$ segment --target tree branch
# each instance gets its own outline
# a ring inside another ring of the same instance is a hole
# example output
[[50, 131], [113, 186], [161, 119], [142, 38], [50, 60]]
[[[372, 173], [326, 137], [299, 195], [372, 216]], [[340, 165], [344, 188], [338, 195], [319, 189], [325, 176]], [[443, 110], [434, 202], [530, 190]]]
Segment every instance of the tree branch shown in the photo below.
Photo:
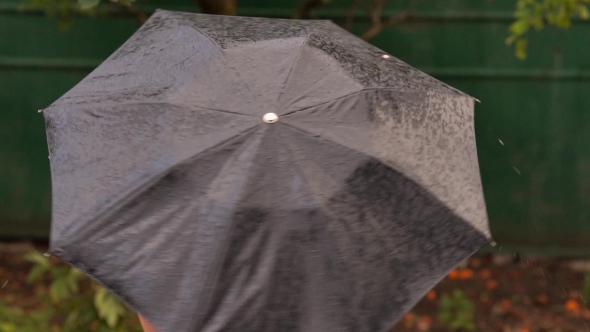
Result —
[[359, 6], [359, 0], [353, 0], [352, 5], [348, 13], [346, 20], [345, 26], [346, 30], [351, 30], [353, 26], [355, 16]]
[[114, 3], [119, 9], [127, 12], [130, 14], [142, 23], [142, 24], [146, 22], [148, 18], [146, 14], [144, 13], [142, 9], [136, 6], [130, 5], [125, 5], [119, 2], [114, 2]]
[[382, 23], [380, 22], [374, 25], [361, 36], [362, 40], [368, 41], [376, 36], [385, 29], [407, 19], [411, 16], [409, 11], [405, 11], [398, 15], [393, 16], [389, 18], [386, 22]]
[[316, 8], [325, 4], [325, 0], [301, 0], [301, 1], [296, 12], [295, 13], [292, 17], [294, 19], [303, 19], [307, 17], [308, 17], [312, 10]]
[[232, 16], [237, 14], [237, 0], [196, 0], [196, 2], [203, 12], [207, 14], [226, 15], [232, 15]]

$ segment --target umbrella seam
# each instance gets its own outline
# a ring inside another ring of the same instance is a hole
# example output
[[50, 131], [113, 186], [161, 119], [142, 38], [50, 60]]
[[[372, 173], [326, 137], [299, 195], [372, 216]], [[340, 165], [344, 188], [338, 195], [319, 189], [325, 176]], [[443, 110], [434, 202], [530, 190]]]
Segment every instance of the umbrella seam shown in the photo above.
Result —
[[208, 111], [224, 113], [242, 116], [251, 117], [256, 117], [249, 114], [240, 113], [232, 111], [220, 109], [216, 109], [202, 106], [198, 105], [194, 105], [188, 104], [165, 101], [149, 101], [147, 102], [127, 102], [107, 104], [99, 102], [92, 103], [83, 105], [53, 105], [46, 108], [43, 113], [47, 114], [58, 109], [70, 108], [75, 109], [87, 109], [104, 105], [103, 109], [104, 108], [113, 108], [121, 106], [130, 106], [153, 105], [167, 105], [181, 107], [188, 107], [189, 110], [195, 110], [191, 107], [197, 108]]
[[308, 33], [310, 34], [307, 34], [304, 40], [298, 50], [298, 52], [291, 66], [283, 87], [282, 88], [277, 98], [276, 103], [278, 108], [282, 110], [282, 105], [281, 101], [284, 93], [288, 88], [292, 73], [297, 65], [301, 57], [304, 48], [308, 43], [309, 40], [312, 33]]
[[[236, 223], [232, 218], [232, 222], [227, 231], [226, 236], [222, 244], [218, 247], [218, 251], [212, 254], [221, 259], [213, 259], [211, 269], [204, 284], [209, 284], [211, 280], [217, 280], [219, 275], [223, 270], [223, 265], [225, 254], [230, 248], [232, 236], [234, 234]], [[202, 303], [204, 310], [195, 318], [194, 325], [201, 328], [203, 324], [207, 322], [206, 319], [207, 312], [214, 298], [214, 286], [209, 289], [205, 288], [201, 290], [201, 298], [205, 298]], [[248, 172], [248, 177], [243, 179], [243, 184], [241, 190], [243, 192], [250, 178], [252, 171], [251, 166]], [[260, 151], [258, 150], [251, 160], [255, 160]], [[259, 139], [262, 143], [263, 138]], [[252, 128], [256, 128], [259, 126], [255, 126]]]
[[314, 105], [306, 107], [286, 113], [281, 117], [286, 117], [317, 107], [336, 101], [350, 97], [364, 92], [373, 91], [386, 91], [403, 93], [414, 92], [437, 93], [443, 94], [448, 96], [462, 98], [460, 97], [472, 99], [470, 96], [462, 96], [464, 95], [459, 96], [446, 92], [442, 92], [431, 90], [422, 90], [418, 89], [404, 90], [392, 88], [372, 87], [367, 88], [363, 88], [362, 90], [353, 92], [343, 96], [324, 102]]
[[[226, 63], [228, 62], [227, 58], [225, 56], [224, 49], [220, 44], [207, 34], [203, 31], [197, 27], [193, 25], [188, 25], [192, 28], [199, 33], [205, 37], [214, 44], [216, 45], [219, 50], [221, 55]], [[241, 76], [236, 68], [231, 66], [226, 66], [232, 69], [239, 79], [251, 94], [251, 90], [244, 79]]]

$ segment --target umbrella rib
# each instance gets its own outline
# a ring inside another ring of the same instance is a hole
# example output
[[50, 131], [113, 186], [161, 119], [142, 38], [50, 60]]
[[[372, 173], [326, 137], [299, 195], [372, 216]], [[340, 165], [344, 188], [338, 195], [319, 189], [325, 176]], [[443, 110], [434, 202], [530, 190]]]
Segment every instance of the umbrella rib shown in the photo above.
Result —
[[254, 117], [253, 115], [245, 114], [237, 112], [227, 110], [210, 108], [197, 105], [193, 105], [181, 103], [177, 103], [167, 102], [163, 101], [165, 102], [158, 102], [148, 103], [151, 104], [164, 104], [174, 106], [178, 106], [187, 107], [188, 105], [189, 109], [193, 107], [208, 111], [217, 112], [236, 115], [248, 117]]
[[353, 92], [343, 96], [327, 101], [314, 105], [310, 106], [297, 110], [292, 111], [282, 115], [282, 117], [286, 117], [304, 111], [317, 107], [333, 102], [339, 100], [354, 96], [355, 95], [359, 94], [365, 91], [365, 89], [361, 89], [363, 90]]
[[[147, 101], [145, 102], [129, 102], [106, 104], [100, 102], [92, 103], [80, 106], [73, 105], [71, 106], [66, 106], [66, 107], [87, 109], [91, 109], [94, 107], [106, 106], [105, 108], [115, 108], [121, 106], [130, 106], [153, 105], [167, 105], [181, 107], [188, 107], [188, 109], [194, 110], [196, 108], [207, 111], [217, 112], [230, 114], [249, 117], [255, 117], [252, 115], [226, 110], [220, 109], [215, 109], [198, 105], [193, 105], [181, 103], [177, 103], [165, 101]], [[52, 108], [59, 108], [64, 106], [58, 105], [49, 107], [43, 112], [50, 112]]]
[[222, 50], [222, 48], [220, 44], [204, 32], [198, 28], [193, 25], [187, 25], [192, 28], [200, 34], [202, 35], [214, 44], [221, 50]]
[[[215, 45], [217, 46], [223, 59], [227, 62], [227, 58], [226, 58], [224, 53], [224, 49], [221, 45], [208, 35], [200, 29], [192, 25], [189, 26], [202, 35], [210, 41]], [[232, 66], [227, 66], [232, 69], [237, 76], [244, 85], [249, 92], [251, 92], [251, 91], [250, 87], [249, 87], [236, 69], [236, 68]]]
[[280, 103], [284, 93], [287, 90], [292, 73], [294, 70], [301, 57], [304, 48], [307, 44], [309, 40], [310, 36], [310, 34], [308, 34], [300, 47], [299, 47], [297, 55], [294, 59], [286, 78], [283, 86], [277, 98], [276, 103], [280, 107], [278, 108], [282, 108], [282, 105]]
[[[281, 116], [284, 117], [291, 116], [298, 113], [317, 107], [336, 101], [350, 97], [369, 91], [386, 91], [403, 93], [410, 92], [420, 92], [441, 94], [458, 97], [458, 96], [452, 94], [448, 92], [441, 92], [430, 90], [403, 90], [392, 88], [371, 87], [367, 88], [363, 88], [362, 90], [356, 91], [340, 97], [327, 101], [319, 103], [315, 105], [309, 106], [296, 110], [287, 113]], [[470, 98], [472, 97], [466, 96]]]

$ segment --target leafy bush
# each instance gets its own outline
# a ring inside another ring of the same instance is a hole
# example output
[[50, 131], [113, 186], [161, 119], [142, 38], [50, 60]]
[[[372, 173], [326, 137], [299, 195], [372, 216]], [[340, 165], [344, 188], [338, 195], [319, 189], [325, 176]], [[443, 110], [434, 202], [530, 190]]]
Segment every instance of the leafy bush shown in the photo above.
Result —
[[36, 303], [33, 309], [26, 309], [17, 307], [12, 303], [0, 302], [0, 332], [76, 332], [85, 331], [108, 332], [138, 332], [142, 331], [136, 315], [122, 304], [115, 296], [93, 282], [77, 269], [68, 266], [53, 258], [47, 258], [37, 252], [30, 252], [24, 258], [33, 264], [27, 278], [28, 284], [37, 284]]
[[442, 296], [440, 306], [439, 320], [446, 325], [452, 330], [466, 330], [471, 331], [475, 329], [474, 318], [474, 304], [459, 290], [454, 290], [452, 297], [446, 294]]

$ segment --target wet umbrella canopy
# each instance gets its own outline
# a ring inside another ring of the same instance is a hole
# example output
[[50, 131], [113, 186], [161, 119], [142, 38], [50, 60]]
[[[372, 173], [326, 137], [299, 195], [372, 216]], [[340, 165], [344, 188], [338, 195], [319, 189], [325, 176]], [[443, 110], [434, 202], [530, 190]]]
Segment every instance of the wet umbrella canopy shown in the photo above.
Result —
[[136, 34], [87, 78], [44, 111], [51, 160], [53, 191], [53, 217], [50, 252], [96, 279], [148, 319], [161, 332], [197, 331], [284, 332], [386, 331], [459, 262], [490, 241], [474, 138], [473, 99], [367, 44], [330, 22], [211, 16], [158, 10]]

